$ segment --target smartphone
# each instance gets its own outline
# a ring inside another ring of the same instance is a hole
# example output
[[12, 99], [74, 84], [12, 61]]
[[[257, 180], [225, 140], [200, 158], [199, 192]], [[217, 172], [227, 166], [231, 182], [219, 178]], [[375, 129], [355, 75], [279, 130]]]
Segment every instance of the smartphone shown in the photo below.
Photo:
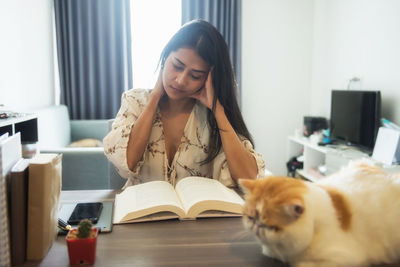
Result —
[[93, 224], [97, 223], [101, 213], [103, 207], [103, 203], [99, 202], [91, 202], [89, 203], [79, 203], [76, 205], [67, 222], [71, 225], [77, 225], [83, 219], [87, 219], [91, 220]]

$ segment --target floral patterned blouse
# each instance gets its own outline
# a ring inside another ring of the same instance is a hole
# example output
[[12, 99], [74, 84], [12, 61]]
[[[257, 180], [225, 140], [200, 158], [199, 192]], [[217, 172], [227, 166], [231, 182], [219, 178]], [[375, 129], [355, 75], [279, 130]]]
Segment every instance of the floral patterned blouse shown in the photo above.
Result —
[[[103, 139], [105, 154], [114, 165], [121, 176], [128, 179], [124, 187], [155, 180], [164, 180], [169, 182], [174, 186], [179, 179], [190, 176], [196, 176], [213, 178], [218, 180], [227, 186], [234, 186], [236, 185], [230, 174], [226, 158], [222, 148], [220, 152], [211, 162], [204, 164], [199, 163], [206, 158], [209, 139], [209, 127], [207, 123], [207, 108], [197, 101], [194, 106], [186, 124], [180, 144], [170, 166], [165, 151], [163, 127], [161, 121], [159, 107], [157, 109], [148, 144], [142, 157], [135, 167], [133, 171], [129, 170], [126, 157], [126, 151], [131, 129], [144, 108], [148, 101], [151, 90], [136, 89], [124, 92], [122, 96], [120, 109], [112, 125], [112, 129], [108, 135]], [[261, 155], [255, 152], [249, 140], [243, 138], [242, 143], [254, 157], [256, 161], [258, 169], [258, 177], [264, 176], [264, 162]]]

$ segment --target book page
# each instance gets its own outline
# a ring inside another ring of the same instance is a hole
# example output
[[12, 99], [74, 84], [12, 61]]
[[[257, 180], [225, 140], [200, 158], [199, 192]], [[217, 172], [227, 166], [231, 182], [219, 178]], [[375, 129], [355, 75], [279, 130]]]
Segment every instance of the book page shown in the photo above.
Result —
[[167, 212], [161, 211], [163, 212], [158, 212], [140, 217], [139, 218], [127, 221], [121, 222], [121, 224], [128, 223], [146, 222], [153, 221], [168, 220], [172, 219], [176, 219], [178, 218], [177, 214], [176, 214], [172, 212]]
[[114, 223], [123, 223], [124, 221], [131, 220], [160, 211], [172, 211], [180, 216], [184, 216], [184, 212], [181, 204], [179, 198], [178, 198], [172, 185], [164, 181], [153, 181], [146, 183], [128, 187], [122, 192], [115, 197]]
[[202, 212], [195, 217], [198, 218], [204, 218], [221, 217], [242, 217], [242, 214], [237, 213], [233, 213], [224, 211], [216, 210], [207, 210], [203, 212]]
[[[219, 209], [230, 206], [231, 207], [236, 206], [235, 211], [240, 210], [244, 203], [244, 200], [233, 190], [226, 187], [217, 180], [213, 179], [198, 177], [188, 177], [179, 181], [176, 186], [176, 190], [184, 208], [191, 216], [195, 216], [206, 208], [205, 206], [208, 205], [210, 210]], [[195, 205], [201, 202], [205, 202], [201, 206], [197, 207], [201, 210], [191, 210]], [[230, 202], [230, 205], [225, 204]]]

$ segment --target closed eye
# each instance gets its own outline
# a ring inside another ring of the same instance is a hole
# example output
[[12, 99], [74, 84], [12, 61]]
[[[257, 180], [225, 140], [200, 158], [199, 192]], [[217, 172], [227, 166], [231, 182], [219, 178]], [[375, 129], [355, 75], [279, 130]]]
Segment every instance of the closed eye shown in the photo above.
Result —
[[254, 217], [246, 214], [243, 215], [250, 220], [254, 221], [256, 219]]
[[200, 76], [196, 76], [192, 74], [191, 76], [194, 80], [198, 80], [202, 77]]
[[[183, 71], [184, 69], [184, 67], [182, 66], [177, 65], [173, 63], [174, 64], [172, 64], [175, 70], [179, 71]], [[196, 76], [198, 75], [191, 74], [191, 77], [193, 80], [197, 80], [201, 79], [201, 76]]]
[[255, 217], [245, 214], [243, 215], [248, 218], [250, 220], [255, 224], [257, 224], [258, 227], [267, 228], [267, 225], [266, 225], [262, 223]]
[[202, 77], [200, 76], [196, 76], [192, 74], [191, 76], [194, 80], [198, 80]]
[[174, 69], [178, 70], [179, 71], [183, 70], [183, 67], [179, 66], [175, 64], [173, 64]]
[[275, 226], [266, 226], [268, 230], [275, 232], [279, 232], [281, 229], [279, 227]]
[[267, 225], [261, 222], [255, 217], [245, 214], [243, 215], [246, 217], [259, 227], [261, 228], [265, 228], [271, 231], [275, 232], [279, 232], [281, 229], [281, 228], [277, 226]]

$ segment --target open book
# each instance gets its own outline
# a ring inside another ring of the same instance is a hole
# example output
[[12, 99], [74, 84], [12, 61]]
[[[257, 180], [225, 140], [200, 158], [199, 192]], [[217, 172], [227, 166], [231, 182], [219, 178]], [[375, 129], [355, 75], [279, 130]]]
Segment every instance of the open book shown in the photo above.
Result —
[[228, 217], [241, 216], [244, 200], [233, 190], [226, 187], [216, 180], [207, 178], [197, 177], [188, 177], [182, 179], [177, 183], [175, 188], [169, 183], [165, 181], [154, 181], [128, 187], [121, 193], [116, 195], [115, 199], [113, 223], [117, 224], [169, 219], [178, 218], [181, 220], [193, 220], [200, 217]]

